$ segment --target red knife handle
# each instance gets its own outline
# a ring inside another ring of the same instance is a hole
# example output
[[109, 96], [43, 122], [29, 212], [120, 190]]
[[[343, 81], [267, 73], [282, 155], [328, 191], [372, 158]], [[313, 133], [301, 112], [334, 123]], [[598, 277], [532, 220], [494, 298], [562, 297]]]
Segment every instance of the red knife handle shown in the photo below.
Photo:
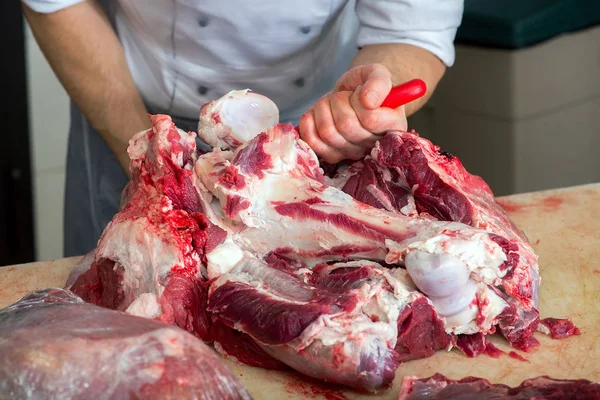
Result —
[[390, 92], [381, 105], [381, 107], [396, 108], [411, 102], [423, 96], [426, 92], [426, 86], [425, 82], [419, 79], [414, 79], [392, 88]]

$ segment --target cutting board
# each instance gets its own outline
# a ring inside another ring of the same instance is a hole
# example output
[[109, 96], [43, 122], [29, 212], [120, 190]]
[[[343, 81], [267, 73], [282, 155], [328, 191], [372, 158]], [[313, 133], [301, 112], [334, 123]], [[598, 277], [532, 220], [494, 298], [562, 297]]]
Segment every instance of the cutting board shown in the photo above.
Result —
[[[582, 335], [560, 340], [553, 340], [541, 334], [536, 334], [542, 345], [532, 353], [518, 352], [523, 361], [504, 354], [497, 359], [484, 355], [471, 359], [464, 356], [456, 350], [439, 352], [430, 358], [405, 363], [398, 368], [393, 388], [375, 395], [366, 395], [326, 385], [291, 372], [269, 371], [226, 362], [256, 399], [324, 399], [331, 400], [354, 399], [397, 399], [399, 385], [404, 374], [426, 377], [438, 372], [455, 379], [471, 375], [485, 378], [495, 383], [516, 385], [525, 379], [543, 375], [559, 378], [584, 378], [600, 381], [600, 272], [600, 183], [557, 190], [511, 196], [497, 199], [513, 219], [526, 233], [540, 257], [539, 263], [542, 280], [540, 298], [540, 310], [542, 317], [570, 317], [581, 330]], [[76, 257], [54, 261], [33, 263], [0, 268], [0, 308], [8, 305], [32, 290], [48, 287], [63, 287], [72, 267], [81, 257]], [[492, 342], [506, 352], [512, 351], [501, 338], [493, 337]]]

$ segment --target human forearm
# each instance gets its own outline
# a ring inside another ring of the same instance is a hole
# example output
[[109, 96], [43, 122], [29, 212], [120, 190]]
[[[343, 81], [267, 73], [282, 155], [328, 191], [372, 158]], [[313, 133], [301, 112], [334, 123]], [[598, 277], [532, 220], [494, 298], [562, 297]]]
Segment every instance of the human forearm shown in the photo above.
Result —
[[427, 84], [427, 92], [425, 96], [410, 103], [405, 106], [406, 114], [408, 116], [412, 115], [426, 103], [444, 74], [445, 70], [444, 64], [434, 55], [428, 51], [419, 47], [407, 44], [399, 43], [393, 44], [381, 44], [364, 46], [358, 53], [352, 63], [352, 67], [360, 65], [364, 65], [378, 63], [383, 65], [389, 69], [392, 75], [392, 84], [397, 85], [416, 78], [422, 79]]
[[128, 171], [127, 144], [132, 135], [150, 126], [146, 109], [136, 88], [128, 68], [123, 50], [103, 11], [95, 2], [90, 1], [78, 4], [52, 14], [41, 14], [33, 11], [24, 5], [24, 13], [32, 29], [34, 35], [50, 65], [70, 96], [81, 110], [91, 124], [100, 134], [117, 157], [122, 166]]

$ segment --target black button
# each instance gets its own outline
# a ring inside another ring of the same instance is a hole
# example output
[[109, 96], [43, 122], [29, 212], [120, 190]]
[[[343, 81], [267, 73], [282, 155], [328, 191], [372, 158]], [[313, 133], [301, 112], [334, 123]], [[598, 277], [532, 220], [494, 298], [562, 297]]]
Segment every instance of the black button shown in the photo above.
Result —
[[305, 27], [301, 27], [300, 30], [302, 33], [307, 34], [311, 31], [311, 27], [309, 26], [303, 26]]
[[209, 91], [209, 88], [203, 85], [200, 85], [197, 90], [199, 94], [203, 96], [204, 95]]
[[293, 83], [298, 87], [303, 87], [305, 84], [305, 79], [303, 78], [297, 78]]
[[203, 17], [198, 20], [199, 27], [206, 27], [209, 23], [209, 19], [207, 17]]

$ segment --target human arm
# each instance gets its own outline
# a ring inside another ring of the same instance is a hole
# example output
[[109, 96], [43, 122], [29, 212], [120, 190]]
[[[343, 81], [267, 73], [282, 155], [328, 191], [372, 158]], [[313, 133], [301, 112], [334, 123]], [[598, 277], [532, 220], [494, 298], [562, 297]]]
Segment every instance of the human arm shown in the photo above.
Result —
[[106, 16], [96, 1], [84, 1], [51, 13], [38, 12], [23, 3], [24, 14], [41, 49], [58, 78], [71, 98], [115, 154], [119, 162], [128, 173], [129, 158], [126, 151], [129, 139], [137, 132], [149, 128], [150, 124], [146, 109], [129, 71], [123, 49]]
[[[327, 162], [334, 163], [344, 159], [357, 159], [362, 157], [387, 130], [407, 130], [406, 116], [414, 113], [427, 102], [446, 70], [454, 61], [453, 39], [462, 16], [462, 0], [359, 0], [357, 7], [361, 21], [358, 43], [361, 48], [352, 63], [349, 71], [342, 75], [333, 89], [319, 100], [300, 120], [300, 135]], [[391, 87], [418, 77], [426, 82], [428, 92], [423, 97], [395, 110], [379, 108]], [[376, 94], [374, 99], [369, 99], [368, 93]]]

